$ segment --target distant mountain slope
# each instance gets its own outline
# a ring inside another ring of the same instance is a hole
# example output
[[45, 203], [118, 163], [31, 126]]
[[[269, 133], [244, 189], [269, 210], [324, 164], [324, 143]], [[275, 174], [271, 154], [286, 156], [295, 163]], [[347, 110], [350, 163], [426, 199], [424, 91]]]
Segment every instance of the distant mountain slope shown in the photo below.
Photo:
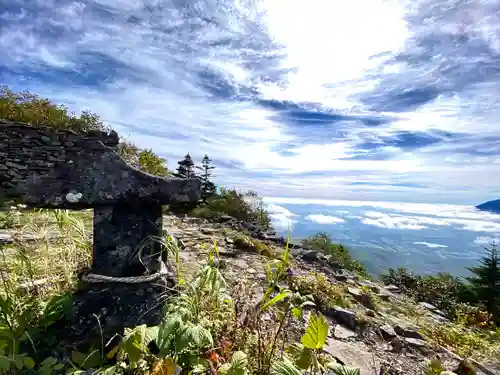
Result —
[[493, 213], [500, 214], [500, 199], [496, 199], [498, 200], [494, 200], [486, 202], [476, 206], [477, 209], [485, 211], [488, 211]]

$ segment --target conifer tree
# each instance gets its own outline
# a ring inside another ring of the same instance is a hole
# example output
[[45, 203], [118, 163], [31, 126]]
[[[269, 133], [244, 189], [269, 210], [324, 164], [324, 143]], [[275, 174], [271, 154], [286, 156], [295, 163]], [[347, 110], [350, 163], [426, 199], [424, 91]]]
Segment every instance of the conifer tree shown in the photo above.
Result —
[[486, 254], [480, 261], [480, 265], [468, 269], [475, 275], [472, 277], [467, 278], [471, 284], [472, 288], [471, 288], [478, 302], [482, 303], [497, 323], [500, 321], [500, 257], [495, 242], [488, 248], [486, 248]]
[[203, 159], [202, 158], [201, 166], [196, 167], [201, 170], [202, 190], [202, 198], [204, 201], [211, 196], [215, 194], [216, 188], [215, 184], [210, 180], [211, 172], [215, 167], [211, 164], [212, 160], [211, 160], [206, 153]]
[[184, 159], [178, 161], [178, 166], [177, 171], [175, 174], [176, 177], [184, 178], [188, 178], [195, 177], [194, 167], [194, 163], [189, 153], [185, 155]]

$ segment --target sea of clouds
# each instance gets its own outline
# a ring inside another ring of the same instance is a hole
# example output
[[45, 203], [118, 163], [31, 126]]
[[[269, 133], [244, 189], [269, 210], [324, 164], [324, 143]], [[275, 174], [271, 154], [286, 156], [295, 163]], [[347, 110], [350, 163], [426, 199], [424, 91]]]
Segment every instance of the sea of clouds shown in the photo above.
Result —
[[320, 231], [329, 233], [334, 240], [351, 246], [355, 255], [363, 260], [372, 272], [378, 273], [390, 267], [405, 266], [420, 273], [449, 272], [459, 275], [464, 275], [468, 273], [466, 268], [472, 266], [484, 253], [484, 246], [488, 246], [495, 242], [500, 244], [500, 216], [477, 210], [473, 206], [438, 204], [411, 204], [399, 202], [316, 200], [268, 197], [265, 200], [274, 225], [283, 234], [290, 233], [292, 237], [304, 237]]

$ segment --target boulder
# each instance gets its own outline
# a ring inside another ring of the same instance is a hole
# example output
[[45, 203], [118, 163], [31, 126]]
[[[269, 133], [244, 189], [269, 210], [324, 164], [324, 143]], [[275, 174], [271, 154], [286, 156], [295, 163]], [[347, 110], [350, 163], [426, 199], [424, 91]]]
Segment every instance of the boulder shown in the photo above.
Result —
[[390, 341], [396, 337], [397, 337], [397, 335], [393, 327], [387, 324], [386, 324], [379, 327], [379, 330], [382, 336], [386, 341]]
[[412, 338], [420, 340], [424, 339], [422, 335], [418, 332], [417, 328], [401, 325], [396, 325], [394, 328], [395, 332], [399, 335], [405, 338]]
[[307, 262], [314, 262], [318, 260], [318, 256], [320, 252], [316, 250], [305, 250], [302, 254], [302, 259]]
[[356, 321], [356, 314], [352, 311], [343, 308], [338, 306], [334, 306], [329, 308], [325, 311], [325, 315], [334, 319], [337, 323], [342, 324], [348, 328], [356, 331], [357, 326]]

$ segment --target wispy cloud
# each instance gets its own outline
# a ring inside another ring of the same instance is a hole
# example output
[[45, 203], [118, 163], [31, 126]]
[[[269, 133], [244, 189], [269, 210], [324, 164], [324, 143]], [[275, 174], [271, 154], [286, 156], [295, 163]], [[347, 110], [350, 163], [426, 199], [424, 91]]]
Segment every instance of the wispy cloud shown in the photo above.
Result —
[[311, 214], [306, 217], [306, 219], [314, 222], [318, 224], [333, 224], [342, 223], [345, 221], [344, 219], [332, 216], [320, 214]]
[[481, 236], [478, 236], [474, 241], [474, 243], [485, 246], [490, 245], [493, 243], [499, 244], [500, 242], [500, 237]]
[[325, 213], [330, 211], [330, 207], [343, 208], [348, 210], [334, 210], [343, 217], [341, 218], [319, 213], [309, 214], [305, 219], [323, 224], [329, 222], [340, 222], [346, 219], [359, 221], [363, 224], [387, 229], [410, 230], [422, 230], [427, 229], [440, 230], [448, 228], [471, 232], [476, 232], [495, 235], [500, 232], [500, 215], [477, 210], [473, 206], [442, 204], [429, 204], [396, 202], [364, 201], [332, 200], [266, 197], [264, 201], [269, 205], [274, 206], [278, 204], [287, 205], [297, 205], [305, 208], [313, 206]]
[[449, 246], [439, 244], [424, 242], [414, 242], [414, 244], [419, 245], [425, 246], [429, 248], [446, 248]]
[[356, 200], [424, 202], [477, 203], [500, 196], [500, 136], [499, 117], [500, 5], [496, 2], [455, 0], [444, 3], [419, 0], [407, 6], [397, 0], [365, 2], [360, 0], [338, 3], [325, 0], [296, 0], [292, 6], [283, 0], [253, 1], [158, 2], [146, 0], [86, 0], [78, 1], [0, 0], [0, 80], [16, 89], [28, 89], [67, 105], [73, 110], [90, 109], [141, 147], [150, 147], [168, 159], [170, 167], [188, 151], [199, 160], [206, 152], [216, 161], [218, 183], [260, 191], [261, 195]]

